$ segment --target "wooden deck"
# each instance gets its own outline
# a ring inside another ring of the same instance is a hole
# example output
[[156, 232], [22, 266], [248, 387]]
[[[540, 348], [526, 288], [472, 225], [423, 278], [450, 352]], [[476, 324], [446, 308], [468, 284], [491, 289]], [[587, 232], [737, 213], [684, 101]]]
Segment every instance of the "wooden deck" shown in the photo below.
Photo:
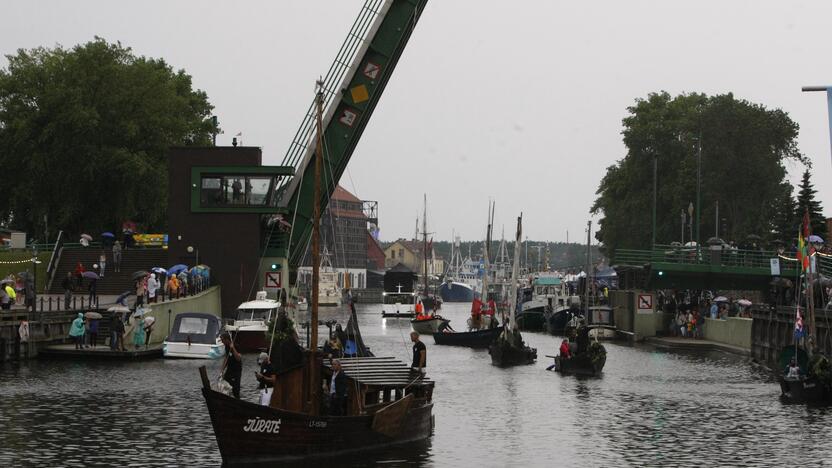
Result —
[[139, 360], [154, 359], [163, 357], [162, 345], [151, 345], [148, 349], [142, 348], [136, 350], [131, 347], [124, 351], [114, 351], [105, 345], [94, 348], [76, 349], [74, 344], [62, 344], [45, 347], [39, 350], [39, 357], [47, 359], [79, 359], [102, 360]]

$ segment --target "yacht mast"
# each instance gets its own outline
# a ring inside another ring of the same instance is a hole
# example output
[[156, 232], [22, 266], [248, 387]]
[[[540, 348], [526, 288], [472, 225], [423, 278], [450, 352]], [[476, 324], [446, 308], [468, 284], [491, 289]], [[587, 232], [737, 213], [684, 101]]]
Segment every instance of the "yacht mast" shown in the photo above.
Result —
[[[513, 330], [517, 330], [516, 317], [517, 287], [517, 281], [519, 266], [519, 247], [522, 236], [522, 211], [521, 214], [517, 219], [517, 225], [515, 241], [510, 289], [509, 298], [509, 308], [511, 328]], [[509, 328], [505, 327], [504, 333], [508, 332]]]
[[424, 271], [424, 293], [425, 297], [428, 297], [428, 275], [427, 260], [428, 256], [427, 247], [427, 239], [426, 216], [426, 193], [424, 194], [423, 223], [423, 233]]
[[482, 283], [481, 301], [488, 302], [488, 284], [490, 268], [490, 247], [492, 235], [494, 214], [494, 208], [495, 202], [489, 202], [488, 217], [486, 236], [485, 238], [484, 253], [485, 258], [484, 265], [484, 273]]

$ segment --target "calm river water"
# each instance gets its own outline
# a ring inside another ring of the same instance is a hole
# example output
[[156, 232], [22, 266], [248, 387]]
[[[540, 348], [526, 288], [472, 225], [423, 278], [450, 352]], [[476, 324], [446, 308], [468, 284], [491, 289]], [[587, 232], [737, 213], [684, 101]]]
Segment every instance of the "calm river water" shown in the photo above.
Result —
[[[534, 365], [504, 369], [492, 367], [487, 351], [437, 346], [427, 336], [429, 376], [437, 382], [434, 394], [436, 431], [429, 443], [337, 460], [338, 466], [708, 466], [832, 466], [832, 409], [784, 405], [778, 401], [779, 387], [765, 372], [743, 358], [721, 353], [662, 352], [651, 348], [607, 344], [608, 358], [602, 378], [580, 379], [544, 371], [551, 362], [542, 356], [555, 353], [556, 338], [542, 334], [524, 333], [525, 340], [538, 349], [539, 361]], [[221, 461], [202, 396], [197, 368], [204, 363], [177, 359], [134, 363], [49, 362], [39, 361], [0, 365], [0, 466], [219, 466]], [[379, 305], [362, 304], [359, 313], [362, 334], [377, 355], [391, 355], [410, 361], [409, 321], [381, 320]], [[255, 400], [254, 355], [245, 355], [243, 376], [253, 376], [243, 387], [244, 397]], [[447, 304], [443, 313], [461, 330], [470, 305]], [[324, 318], [345, 316], [331, 310]], [[209, 363], [215, 374], [221, 363]]]

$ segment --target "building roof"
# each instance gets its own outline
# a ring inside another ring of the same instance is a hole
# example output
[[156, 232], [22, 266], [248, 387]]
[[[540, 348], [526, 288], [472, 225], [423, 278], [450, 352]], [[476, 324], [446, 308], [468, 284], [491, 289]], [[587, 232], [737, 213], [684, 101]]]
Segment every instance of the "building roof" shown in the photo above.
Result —
[[359, 203], [363, 203], [363, 201], [358, 198], [354, 195], [339, 185], [335, 189], [330, 199], [335, 200], [345, 201]]

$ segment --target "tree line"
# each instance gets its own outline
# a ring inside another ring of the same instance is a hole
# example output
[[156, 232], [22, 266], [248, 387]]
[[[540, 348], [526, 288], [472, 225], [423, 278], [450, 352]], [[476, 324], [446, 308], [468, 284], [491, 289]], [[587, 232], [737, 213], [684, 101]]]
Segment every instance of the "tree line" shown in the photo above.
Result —
[[182, 70], [176, 71], [163, 60], [135, 55], [130, 48], [97, 37], [92, 41], [67, 49], [60, 46], [17, 51], [15, 55], [7, 55], [8, 67], [0, 71], [0, 165], [4, 166], [3, 195], [0, 199], [0, 224], [27, 231], [41, 242], [53, 240], [59, 228], [71, 233], [87, 232], [93, 235], [118, 228], [124, 220], [136, 220], [151, 230], [165, 230], [167, 222], [167, 150], [173, 146], [209, 145], [218, 129], [210, 115], [213, 108], [205, 92], [193, 89], [191, 77]]
[[[656, 171], [655, 184], [656, 244], [696, 240], [703, 244], [713, 236], [742, 245], [752, 236], [759, 236], [764, 244], [784, 243], [787, 247], [795, 240], [804, 211], [809, 210], [813, 232], [825, 238], [826, 232], [825, 218], [811, 182], [811, 162], [797, 147], [799, 127], [786, 112], [736, 98], [731, 93], [712, 96], [698, 93], [684, 94], [673, 97], [662, 91], [637, 100], [623, 120], [623, 140], [627, 150], [624, 157], [609, 167], [600, 182], [591, 212], [602, 216], [596, 237], [610, 254], [621, 248], [650, 249], [653, 233], [654, 163]], [[806, 167], [796, 198], [794, 188], [788, 180], [786, 166], [789, 161]], [[696, 206], [697, 176], [700, 184], [699, 235], [696, 239]]]

